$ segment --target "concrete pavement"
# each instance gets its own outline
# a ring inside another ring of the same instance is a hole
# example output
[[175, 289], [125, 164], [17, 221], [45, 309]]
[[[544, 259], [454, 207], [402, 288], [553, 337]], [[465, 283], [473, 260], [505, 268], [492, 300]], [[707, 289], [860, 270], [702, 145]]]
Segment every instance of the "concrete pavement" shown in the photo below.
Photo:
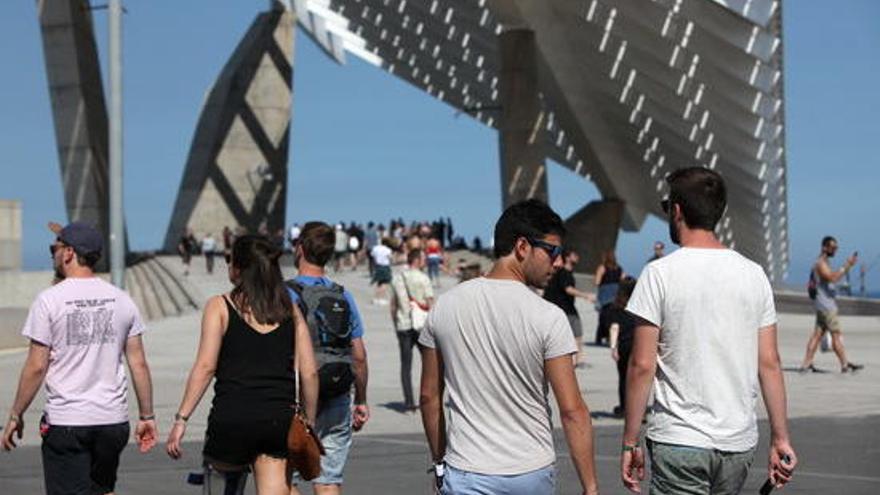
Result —
[[[874, 468], [880, 460], [878, 429], [880, 422], [880, 317], [852, 317], [841, 317], [849, 359], [867, 365], [863, 372], [841, 375], [832, 354], [818, 354], [815, 364], [831, 372], [818, 374], [786, 373], [789, 407], [795, 448], [804, 447], [808, 455], [801, 454], [805, 474], [788, 493], [819, 493], [817, 486], [838, 493], [880, 493], [880, 481]], [[423, 474], [427, 461], [419, 416], [400, 412], [401, 397], [397, 345], [386, 307], [370, 304], [373, 294], [364, 270], [333, 275], [354, 294], [364, 319], [370, 370], [369, 402], [372, 409], [372, 420], [357, 438], [349, 469], [350, 493], [426, 493]], [[145, 339], [155, 387], [155, 404], [163, 440], [179, 402], [197, 344], [200, 315], [192, 314], [153, 322]], [[588, 366], [577, 371], [584, 397], [593, 412], [597, 435], [600, 475], [606, 493], [618, 493], [616, 459], [622, 422], [607, 415], [616, 404], [616, 370], [607, 348], [586, 347]], [[129, 448], [122, 463], [121, 493], [197, 493], [181, 483], [184, 472], [197, 467], [199, 446], [193, 445], [186, 459], [175, 464], [158, 451], [142, 457]], [[40, 493], [41, 482], [36, 425], [43, 399], [42, 392], [26, 415], [25, 447], [11, 454], [0, 453], [0, 490], [4, 493]], [[811, 316], [780, 314], [780, 350], [785, 367], [792, 371], [799, 365], [812, 325]], [[12, 349], [0, 352], [0, 415], [10, 409], [25, 351]], [[215, 294], [229, 289], [222, 261], [213, 275], [207, 275], [196, 257], [190, 279], [203, 295]], [[208, 392], [191, 420], [186, 439], [195, 443], [202, 439], [211, 396]], [[573, 493], [575, 484], [566, 458], [560, 458], [561, 493]], [[578, 301], [588, 341], [596, 322], [596, 312]], [[754, 476], [759, 477], [765, 459], [759, 455]], [[456, 280], [447, 277], [442, 280], [443, 290], [453, 286]], [[414, 363], [414, 383], [418, 384], [418, 363]], [[558, 443], [561, 455], [565, 452], [564, 442]], [[763, 406], [759, 406], [759, 417], [765, 418]]]

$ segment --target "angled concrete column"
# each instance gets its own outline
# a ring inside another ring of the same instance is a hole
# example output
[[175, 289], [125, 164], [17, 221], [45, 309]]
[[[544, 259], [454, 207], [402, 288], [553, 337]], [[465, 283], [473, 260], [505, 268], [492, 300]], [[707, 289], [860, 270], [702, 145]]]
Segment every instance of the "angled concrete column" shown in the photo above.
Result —
[[582, 258], [577, 268], [579, 272], [594, 273], [601, 261], [604, 251], [615, 249], [624, 210], [624, 201], [612, 200], [592, 201], [566, 220], [567, 234], [565, 244], [575, 250]]
[[258, 15], [222, 70], [207, 98], [199, 119], [164, 244], [165, 250], [174, 250], [181, 235], [186, 229], [191, 229], [199, 236], [209, 232], [218, 237], [224, 227], [241, 227], [253, 233], [265, 228], [271, 232], [285, 227], [285, 217], [288, 149], [292, 94], [292, 65], [295, 16], [276, 0], [271, 10]]
[[501, 33], [498, 38], [500, 50], [499, 96], [501, 107], [499, 126], [499, 152], [501, 165], [502, 207], [506, 207], [521, 200], [535, 198], [548, 202], [548, 191], [545, 161], [544, 130], [546, 124], [545, 116], [539, 96], [538, 87], [537, 65], [533, 32], [525, 29], [513, 29]]
[[[57, 145], [67, 212], [69, 221], [83, 221], [93, 225], [104, 234], [105, 246], [109, 246], [108, 175], [108, 124], [98, 56], [89, 2], [84, 0], [39, 0], [37, 3]], [[99, 269], [106, 270], [108, 256], [105, 250]]]
[[21, 269], [22, 265], [21, 248], [22, 232], [21, 215], [21, 202], [14, 200], [0, 200], [0, 271], [7, 270], [17, 271]]

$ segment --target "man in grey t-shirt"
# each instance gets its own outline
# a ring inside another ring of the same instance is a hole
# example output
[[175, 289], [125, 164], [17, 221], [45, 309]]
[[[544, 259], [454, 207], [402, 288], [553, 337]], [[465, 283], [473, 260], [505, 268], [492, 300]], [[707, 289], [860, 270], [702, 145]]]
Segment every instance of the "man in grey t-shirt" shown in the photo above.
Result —
[[754, 457], [758, 436], [755, 409], [759, 387], [770, 418], [769, 477], [777, 488], [789, 481], [797, 461], [788, 436], [785, 390], [777, 344], [776, 317], [771, 287], [761, 267], [723, 245], [713, 232], [726, 207], [726, 189], [722, 176], [704, 167], [678, 169], [667, 177], [670, 197], [661, 204], [668, 217], [671, 239], [682, 249], [646, 265], [626, 309], [638, 319], [627, 379], [626, 416], [621, 458], [622, 481], [630, 491], [640, 492], [639, 482], [644, 475], [644, 459], [638, 438], [650, 389], [653, 383], [654, 404], [646, 435], [652, 461], [651, 494], [693, 494], [734, 495], [741, 491]]
[[[561, 264], [563, 225], [561, 218], [541, 201], [529, 200], [511, 206], [502, 215], [495, 227], [495, 254], [498, 259], [487, 276], [462, 283], [439, 298], [420, 337], [422, 353], [421, 413], [433, 459], [439, 488], [442, 494], [498, 493], [548, 495], [555, 492], [555, 455], [548, 397], [549, 385], [553, 388], [573, 462], [585, 494], [597, 494], [590, 418], [574, 374], [572, 356], [577, 350], [567, 319], [561, 309], [537, 296], [529, 287], [544, 287]], [[444, 389], [447, 395], [448, 417], [444, 415]]]

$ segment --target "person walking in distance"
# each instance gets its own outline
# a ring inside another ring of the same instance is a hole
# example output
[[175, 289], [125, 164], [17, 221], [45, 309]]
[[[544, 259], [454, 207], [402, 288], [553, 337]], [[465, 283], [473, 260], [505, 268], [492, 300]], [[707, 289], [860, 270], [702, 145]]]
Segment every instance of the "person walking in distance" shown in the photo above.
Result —
[[404, 398], [404, 409], [408, 412], [416, 410], [411, 381], [411, 369], [413, 350], [417, 343], [420, 331], [424, 328], [426, 317], [434, 299], [433, 287], [430, 279], [421, 271], [425, 264], [425, 256], [421, 250], [412, 250], [407, 255], [408, 264], [406, 269], [394, 275], [391, 285], [392, 290], [390, 307], [391, 315], [399, 345], [401, 365], [400, 375]]
[[832, 270], [830, 264], [830, 258], [834, 257], [838, 248], [837, 240], [833, 237], [827, 236], [822, 239], [820, 256], [816, 261], [811, 272], [811, 279], [815, 281], [815, 291], [814, 303], [816, 314], [815, 329], [808, 342], [805, 356], [800, 371], [804, 372], [809, 371], [817, 372], [821, 371], [814, 366], [813, 361], [818, 346], [825, 332], [830, 332], [832, 341], [832, 348], [837, 356], [841, 367], [841, 372], [856, 371], [862, 369], [863, 365], [853, 363], [848, 360], [841, 335], [842, 331], [839, 320], [836, 299], [837, 292], [835, 284], [845, 276], [858, 262], [858, 253], [853, 253], [838, 270]]
[[610, 343], [611, 357], [616, 363], [618, 374], [618, 391], [619, 405], [614, 408], [612, 413], [615, 417], [624, 418], [626, 395], [626, 382], [629, 360], [631, 354], [636, 322], [635, 318], [629, 313], [625, 309], [634, 289], [636, 282], [632, 277], [625, 277], [620, 281], [617, 295], [609, 314], [610, 330]]
[[[306, 415], [310, 420], [315, 417], [317, 398], [317, 381], [310, 337], [302, 314], [292, 305], [277, 262], [283, 251], [263, 235], [246, 235], [237, 238], [227, 259], [229, 279], [234, 286], [230, 292], [212, 297], [205, 305], [198, 351], [166, 445], [166, 452], [173, 460], [183, 456], [182, 443], [188, 421], [211, 382], [215, 378], [215, 390], [202, 454], [205, 462], [219, 472], [238, 473], [252, 467], [258, 494], [288, 495], [290, 488], [287, 472], [287, 433], [293, 413], [291, 406], [297, 393], [301, 395]], [[295, 354], [299, 365], [301, 390], [296, 390], [293, 366]]]
[[599, 312], [599, 316], [596, 330], [595, 341], [596, 345], [601, 345], [608, 341], [610, 324], [608, 318], [612, 305], [617, 293], [619, 281], [626, 275], [621, 267], [617, 262], [614, 250], [610, 250], [603, 253], [603, 261], [597, 268], [594, 277], [594, 282], [597, 288], [597, 300], [596, 307]]
[[125, 292], [96, 276], [94, 269], [102, 254], [103, 237], [92, 227], [84, 223], [74, 222], [62, 228], [57, 224], [49, 224], [57, 239], [50, 246], [57, 283], [39, 294], [30, 309], [22, 334], [30, 340], [29, 350], [21, 374], [16, 395], [2, 437], [2, 447], [7, 451], [16, 447], [15, 437], [21, 440], [25, 425], [23, 417], [45, 378], [46, 402], [39, 428], [42, 439], [42, 459], [46, 494], [110, 494], [114, 492], [120, 455], [127, 444], [130, 430], [127, 397], [128, 386], [122, 358], [127, 361], [137, 400], [140, 416], [135, 429], [135, 439], [142, 453], [149, 451], [155, 444], [158, 433], [153, 409], [151, 375], [144, 351], [142, 336], [145, 326], [133, 301]]
[[214, 260], [217, 248], [217, 242], [211, 233], [207, 233], [201, 243], [201, 249], [205, 259], [206, 265], [206, 270], [208, 274], [212, 274], [215, 265]]
[[579, 254], [572, 250], [564, 250], [562, 256], [564, 265], [556, 271], [544, 291], [543, 297], [563, 310], [568, 318], [578, 351], [575, 355], [574, 363], [576, 367], [583, 359], [583, 330], [580, 318], [575, 305], [575, 297], [579, 297], [588, 301], [594, 301], [595, 297], [589, 293], [578, 290], [575, 285], [574, 268], [580, 260]]
[[675, 170], [666, 179], [670, 195], [661, 204], [667, 214], [671, 240], [682, 248], [645, 266], [626, 308], [637, 320], [626, 385], [626, 415], [621, 458], [622, 483], [633, 492], [639, 492], [645, 464], [639, 433], [652, 383], [654, 391], [654, 404], [646, 432], [652, 474], [649, 488], [651, 494], [738, 494], [742, 489], [755, 454], [758, 436], [755, 408], [760, 387], [769, 418], [771, 433], [768, 468], [770, 480], [777, 488], [790, 480], [798, 460], [789, 440], [784, 382], [777, 346], [776, 316], [772, 289], [763, 268], [722, 244], [713, 231], [727, 207], [725, 182], [717, 172], [699, 166]]
[[385, 237], [378, 245], [374, 246], [370, 253], [374, 262], [373, 269], [373, 274], [370, 282], [376, 285], [373, 301], [374, 304], [383, 305], [388, 303], [386, 292], [386, 286], [392, 281], [392, 274], [391, 265], [394, 254], [389, 245], [392, 241]]
[[[333, 228], [323, 222], [309, 222], [304, 225], [294, 256], [299, 275], [287, 282], [292, 300], [301, 309], [309, 328], [315, 353], [319, 379], [319, 397], [315, 427], [327, 454], [321, 457], [321, 476], [312, 480], [314, 492], [319, 495], [334, 495], [342, 492], [343, 472], [352, 443], [352, 432], [361, 430], [370, 418], [370, 412], [367, 402], [368, 371], [366, 349], [363, 341], [364, 327], [353, 297], [343, 287], [326, 277], [325, 267], [334, 254], [335, 236]], [[290, 495], [299, 495], [298, 489], [294, 485]]]
[[538, 296], [530, 287], [544, 288], [556, 269], [562, 268], [561, 246], [565, 231], [561, 217], [539, 200], [527, 200], [508, 207], [496, 223], [494, 238], [496, 261], [487, 276], [465, 281], [439, 297], [420, 336], [422, 363], [420, 407], [439, 490], [442, 494], [504, 493], [514, 495], [548, 495], [556, 492], [555, 457], [549, 404], [547, 400], [548, 383], [553, 389], [569, 449], [584, 494], [599, 493], [594, 465], [592, 424], [575, 376], [572, 357], [577, 351], [568, 320], [562, 310]]
[[653, 248], [653, 254], [648, 262], [654, 261], [661, 258], [665, 255], [664, 252], [665, 246], [663, 242], [658, 240], [654, 243]]

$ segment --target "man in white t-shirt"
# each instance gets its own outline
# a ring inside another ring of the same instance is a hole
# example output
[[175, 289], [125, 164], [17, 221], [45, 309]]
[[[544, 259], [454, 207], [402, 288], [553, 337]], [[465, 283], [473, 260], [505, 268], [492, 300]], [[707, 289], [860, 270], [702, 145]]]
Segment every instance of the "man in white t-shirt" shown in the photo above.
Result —
[[379, 244], [373, 247], [369, 254], [373, 260], [374, 267], [371, 282], [376, 285], [373, 303], [383, 305], [390, 301], [386, 298], [386, 286], [392, 282], [392, 274], [391, 265], [393, 254], [392, 249], [387, 245], [391, 242], [387, 238], [382, 240]]
[[487, 276], [466, 281], [439, 297], [418, 340], [422, 350], [421, 414], [435, 468], [438, 487], [442, 494], [503, 493], [514, 495], [548, 495], [556, 492], [555, 455], [548, 390], [553, 389], [573, 463], [580, 480], [582, 492], [591, 495], [598, 493], [594, 463], [591, 421], [575, 377], [572, 357], [577, 351], [568, 320], [560, 308], [537, 295], [531, 288], [544, 288], [555, 271], [562, 266], [562, 238], [566, 230], [560, 216], [539, 200], [527, 200], [508, 207], [495, 225], [495, 254], [498, 259]]
[[390, 310], [399, 346], [401, 365], [400, 375], [404, 398], [404, 409], [408, 412], [417, 410], [412, 389], [411, 378], [411, 369], [413, 350], [417, 343], [420, 332], [424, 327], [425, 317], [433, 304], [434, 296], [433, 286], [431, 280], [422, 270], [425, 264], [425, 255], [420, 249], [410, 251], [407, 255], [408, 267], [393, 276], [391, 286], [392, 290]]
[[145, 328], [135, 304], [125, 292], [95, 276], [93, 268], [101, 256], [103, 240], [95, 228], [75, 221], [62, 229], [59, 224], [50, 224], [58, 239], [50, 246], [58, 283], [40, 293], [31, 307], [22, 334], [30, 340], [29, 352], [21, 374], [18, 389], [2, 439], [3, 449], [15, 449], [14, 433], [21, 440], [24, 428], [23, 416], [45, 378], [46, 384], [46, 403], [39, 430], [43, 439], [42, 450], [46, 494], [91, 493], [107, 494], [114, 491], [120, 453], [128, 442], [129, 428], [126, 376], [121, 357], [127, 359], [141, 415], [134, 434], [141, 452], [147, 452], [155, 443], [158, 432], [153, 411], [150, 371], [146, 361], [141, 335]]
[[651, 494], [735, 494], [741, 491], [754, 457], [758, 436], [755, 408], [760, 387], [770, 420], [769, 476], [777, 488], [790, 480], [797, 460], [788, 435], [785, 391], [777, 345], [776, 316], [771, 286], [761, 267], [720, 243], [713, 231], [726, 209], [726, 187], [719, 173], [700, 167], [678, 169], [667, 177], [669, 197], [661, 203], [668, 216], [671, 240], [682, 248], [650, 263], [644, 269], [626, 309], [638, 319], [627, 379], [626, 416], [621, 462], [623, 485], [637, 493], [644, 474], [644, 457], [639, 442], [639, 432], [652, 382], [655, 400], [645, 436], [652, 460]]

